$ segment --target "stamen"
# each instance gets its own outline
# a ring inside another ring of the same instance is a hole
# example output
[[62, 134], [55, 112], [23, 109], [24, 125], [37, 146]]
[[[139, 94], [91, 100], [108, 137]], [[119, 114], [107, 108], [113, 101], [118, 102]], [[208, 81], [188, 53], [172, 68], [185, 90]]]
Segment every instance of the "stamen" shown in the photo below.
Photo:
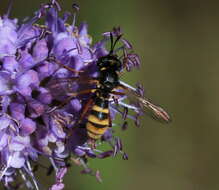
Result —
[[137, 106], [127, 104], [121, 101], [119, 101], [119, 105], [120, 105], [128, 109], [134, 110], [134, 111], [138, 112], [139, 110], [139, 108], [135, 107]]
[[61, 7], [59, 3], [55, 0], [52, 0], [51, 2], [54, 6], [55, 4], [56, 9], [59, 11], [61, 11]]
[[122, 119], [125, 120], [127, 116], [128, 112], [128, 108], [126, 107], [124, 107], [123, 116], [122, 114]]
[[[111, 105], [111, 108], [116, 112], [122, 115], [123, 115], [123, 112], [119, 110], [116, 106]], [[127, 115], [127, 118], [130, 118], [132, 120], [136, 120], [136, 118], [135, 117], [131, 115]]]
[[58, 167], [57, 167], [55, 162], [53, 158], [51, 156], [49, 159], [56, 173], [58, 172]]
[[25, 31], [29, 30], [32, 26], [39, 18], [40, 17], [36, 16], [34, 17], [25, 24], [20, 27], [18, 31], [18, 41], [23, 38], [23, 35], [25, 35]]
[[101, 159], [109, 157], [113, 155], [113, 151], [112, 150], [108, 150], [110, 151], [103, 152], [97, 155], [97, 157]]
[[137, 86], [137, 92], [142, 98], [144, 95], [144, 90], [143, 86], [139, 83], [135, 86]]
[[9, 3], [6, 15], [7, 19], [9, 17], [11, 12], [12, 6], [14, 2], [14, 0], [10, 0]]
[[32, 189], [34, 189], [34, 187], [30, 180], [28, 180], [26, 176], [22, 170], [20, 169], [19, 168], [19, 172], [27, 188]]
[[92, 173], [92, 170], [88, 167], [83, 158], [80, 158], [79, 160], [81, 165], [83, 166], [84, 170], [81, 172], [85, 174], [86, 172], [86, 174], [91, 173]]
[[135, 90], [137, 89], [128, 84], [122, 81], [118, 81], [121, 82], [119, 83], [126, 87], [132, 89], [133, 91], [137, 91]]
[[12, 160], [12, 156], [10, 155], [7, 161], [7, 162], [6, 166], [2, 166], [4, 167], [0, 170], [0, 181], [1, 181], [3, 176], [4, 176], [6, 172], [9, 167]]
[[137, 127], [141, 127], [140, 126], [139, 114], [137, 114], [135, 118], [135, 124]]
[[116, 141], [115, 146], [117, 146], [118, 150], [121, 151], [122, 151], [123, 147], [121, 139], [117, 137], [115, 141]]
[[124, 153], [122, 158], [125, 160], [128, 160], [128, 155], [125, 153]]
[[82, 50], [81, 46], [79, 42], [76, 42], [76, 46], [78, 50], [78, 54], [82, 54]]
[[74, 11], [73, 16], [72, 27], [74, 31], [76, 20], [76, 16], [79, 10], [79, 6], [75, 3], [71, 5], [73, 6], [72, 7]]
[[97, 181], [101, 183], [102, 181], [99, 170], [97, 170], [95, 174], [95, 176], [97, 180]]
[[113, 149], [114, 153], [113, 151], [113, 157], [115, 157], [117, 155], [118, 151], [119, 151], [117, 146], [115, 144], [114, 146], [114, 151]]
[[121, 40], [125, 46], [125, 48], [130, 49], [132, 49], [133, 48], [130, 42], [127, 40], [123, 38]]
[[66, 11], [63, 16], [63, 20], [65, 24], [66, 23], [68, 25], [66, 26], [70, 26], [65, 22], [67, 22], [68, 19], [71, 15], [71, 13], [67, 11]]
[[17, 48], [23, 47], [24, 46], [32, 40], [35, 39], [39, 38], [41, 35], [42, 34], [38, 35], [37, 35], [30, 38], [26, 39], [22, 41], [19, 41], [17, 45], [16, 44]]
[[24, 168], [26, 171], [30, 176], [31, 177], [36, 189], [37, 190], [39, 190], [38, 183], [32, 171], [31, 165], [30, 165], [29, 161], [26, 162], [27, 166], [28, 167], [24, 166]]
[[122, 124], [121, 128], [122, 126], [122, 130], [126, 130], [128, 127], [128, 122], [126, 121]]

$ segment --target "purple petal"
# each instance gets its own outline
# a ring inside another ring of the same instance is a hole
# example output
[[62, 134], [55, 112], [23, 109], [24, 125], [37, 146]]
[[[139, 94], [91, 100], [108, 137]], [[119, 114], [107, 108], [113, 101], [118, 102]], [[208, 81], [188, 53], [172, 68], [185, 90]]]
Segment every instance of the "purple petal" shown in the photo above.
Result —
[[0, 133], [0, 150], [2, 150], [8, 143], [8, 139], [9, 141], [10, 136], [4, 133]]
[[77, 112], [81, 110], [82, 106], [79, 100], [77, 99], [73, 99], [71, 102], [71, 104], [75, 112]]
[[99, 183], [100, 182], [101, 183], [102, 182], [102, 178], [101, 178], [99, 170], [97, 170], [95, 174], [95, 176]]
[[92, 40], [90, 36], [88, 34], [88, 25], [86, 23], [82, 23], [79, 27], [79, 39], [80, 43], [86, 47], [87, 46], [91, 44]]
[[87, 36], [88, 34], [88, 27], [87, 23], [82, 23], [79, 27], [79, 35], [83, 36]]
[[22, 151], [26, 146], [30, 146], [30, 138], [28, 136], [24, 137], [20, 136], [15, 136], [17, 137], [14, 137], [12, 141], [11, 141], [9, 145], [9, 149], [15, 151]]
[[67, 172], [67, 168], [65, 167], [60, 169], [59, 170], [56, 176], [56, 180], [58, 181], [62, 181], [64, 177]]
[[0, 94], [7, 94], [5, 93], [10, 92], [11, 88], [11, 84], [10, 83], [11, 79], [9, 73], [4, 72], [0, 72]]
[[51, 75], [52, 75], [57, 68], [58, 65], [50, 63], [51, 62], [44, 61], [43, 64], [40, 65], [37, 69], [39, 76], [40, 79], [42, 79]]
[[62, 123], [56, 119], [52, 119], [50, 122], [51, 127], [52, 131], [57, 137], [61, 138], [65, 138], [66, 135], [63, 129], [64, 128], [63, 123]]
[[6, 128], [10, 125], [11, 121], [9, 118], [5, 117], [0, 117], [0, 130], [2, 130]]
[[33, 57], [37, 63], [38, 62], [41, 61], [47, 58], [48, 54], [48, 50], [49, 51], [47, 47], [47, 44], [45, 40], [41, 40], [37, 42], [33, 49]]
[[97, 58], [104, 56], [108, 54], [108, 52], [104, 46], [104, 42], [99, 42], [94, 45], [94, 50], [95, 50], [94, 54], [96, 57]]
[[23, 69], [31, 67], [35, 64], [35, 61], [30, 53], [26, 50], [22, 51], [20, 53], [21, 58], [19, 60], [19, 64], [22, 68]]
[[19, 65], [15, 58], [16, 57], [12, 57], [9, 56], [5, 57], [4, 56], [3, 63], [3, 67], [6, 71], [7, 70], [11, 72], [15, 72], [13, 71], [17, 70]]
[[60, 190], [64, 189], [64, 186], [66, 186], [62, 183], [56, 183], [58, 184], [54, 184], [51, 188], [48, 189], [51, 190]]
[[11, 158], [10, 166], [14, 168], [19, 168], [23, 167], [25, 162], [25, 158], [23, 156], [22, 157], [20, 152], [14, 152], [12, 155], [12, 160]]
[[65, 144], [63, 142], [59, 141], [57, 142], [56, 143], [57, 147], [56, 148], [54, 151], [56, 155], [58, 155], [62, 154], [65, 150]]
[[81, 157], [85, 155], [85, 151], [79, 148], [76, 148], [74, 151], [74, 152], [77, 156]]
[[125, 152], [122, 157], [123, 157], [124, 160], [128, 160], [128, 156]]
[[46, 23], [48, 27], [53, 33], [57, 33], [58, 32], [57, 29], [58, 18], [57, 17], [57, 12], [55, 8], [51, 8], [47, 13], [46, 18]]
[[28, 118], [24, 118], [26, 119], [22, 119], [20, 122], [21, 135], [23, 136], [27, 136], [33, 133], [36, 129], [36, 123], [32, 120]]
[[52, 96], [48, 90], [44, 88], [40, 88], [39, 91], [40, 89], [40, 93], [37, 99], [41, 102], [45, 104], [50, 104], [52, 100]]
[[30, 86], [32, 84], [34, 84], [38, 86], [39, 84], [39, 80], [37, 72], [33, 70], [30, 70], [28, 71], [20, 77], [19, 76], [18, 83], [18, 87], [24, 88]]
[[92, 169], [88, 168], [86, 168], [80, 172], [83, 174], [91, 174], [92, 173]]
[[121, 40], [125, 46], [125, 48], [130, 49], [132, 49], [133, 48], [130, 42], [127, 40], [123, 38]]
[[[75, 48], [77, 48], [76, 43], [76, 39], [68, 36], [66, 33], [61, 33], [59, 34], [58, 34], [55, 41], [54, 50], [53, 50], [55, 55], [57, 56], [55, 57], [59, 57], [63, 55], [64, 53], [69, 51], [71, 52], [68, 54], [72, 56], [73, 56], [78, 54], [78, 50]], [[71, 51], [69, 50], [72, 50], [73, 48], [73, 51]]]
[[113, 155], [113, 151], [111, 150], [104, 152], [97, 155], [97, 157], [102, 159], [105, 158], [109, 157]]
[[44, 113], [45, 111], [44, 105], [38, 101], [33, 99], [29, 101], [28, 104], [29, 111], [30, 113], [30, 117], [34, 118], [38, 117]]
[[112, 133], [112, 129], [108, 129], [102, 136], [101, 139], [105, 141], [110, 141], [111, 140], [113, 136]]
[[15, 42], [16, 44], [17, 38], [16, 27], [15, 22], [9, 19], [5, 18], [4, 19], [0, 18], [0, 59], [4, 57], [5, 56], [10, 56], [15, 54], [16, 52], [16, 47]]
[[91, 158], [96, 158], [96, 154], [91, 150], [87, 150], [89, 151], [86, 151], [87, 156], [89, 156]]
[[15, 103], [11, 103], [10, 105], [10, 109], [12, 117], [18, 120], [24, 119], [25, 115], [24, 117], [25, 108], [25, 105], [23, 104]]
[[19, 77], [17, 81], [17, 87], [20, 93], [27, 96], [31, 96], [31, 91], [32, 91], [30, 87], [30, 85], [37, 86], [39, 85], [39, 80], [37, 72], [33, 70], [30, 70], [28, 71]]
[[17, 25], [16, 27], [17, 21], [16, 19], [12, 20], [7, 18], [0, 18], [0, 35], [2, 38], [0, 39], [6, 39], [12, 42], [13, 43], [15, 43], [17, 39], [17, 35], [16, 31]]

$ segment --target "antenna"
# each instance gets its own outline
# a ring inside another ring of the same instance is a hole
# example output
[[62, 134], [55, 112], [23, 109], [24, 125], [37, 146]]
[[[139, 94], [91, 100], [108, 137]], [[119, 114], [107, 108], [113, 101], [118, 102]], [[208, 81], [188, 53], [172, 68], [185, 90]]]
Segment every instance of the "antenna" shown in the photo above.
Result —
[[121, 39], [122, 35], [121, 33], [118, 37], [117, 35], [117, 37], [114, 43], [113, 40], [113, 36], [111, 32], [110, 33], [111, 47], [110, 54], [112, 54], [115, 47], [115, 46], [120, 39]]
[[122, 35], [119, 35], [115, 41], [113, 45], [113, 50], [117, 42], [121, 39]]
[[113, 52], [114, 47], [113, 43], [114, 45], [112, 32], [110, 32], [110, 36], [111, 46], [110, 53], [108, 54], [112, 54]]

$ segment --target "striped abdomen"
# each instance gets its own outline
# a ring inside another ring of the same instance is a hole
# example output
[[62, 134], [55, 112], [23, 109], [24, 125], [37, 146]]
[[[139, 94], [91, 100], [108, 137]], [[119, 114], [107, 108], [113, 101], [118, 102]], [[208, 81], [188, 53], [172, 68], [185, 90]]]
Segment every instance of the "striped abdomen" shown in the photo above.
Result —
[[110, 123], [109, 112], [109, 103], [107, 99], [103, 99], [99, 97], [96, 97], [94, 101], [94, 104], [91, 109], [90, 113], [88, 117], [88, 121], [86, 125], [87, 133], [90, 138], [93, 139], [97, 140], [98, 139], [102, 136], [109, 127]]

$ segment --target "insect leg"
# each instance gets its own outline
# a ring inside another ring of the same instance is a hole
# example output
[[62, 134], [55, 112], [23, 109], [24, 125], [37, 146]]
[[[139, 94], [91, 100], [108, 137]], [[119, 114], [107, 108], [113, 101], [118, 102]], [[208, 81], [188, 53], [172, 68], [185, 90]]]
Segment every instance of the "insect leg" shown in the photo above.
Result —
[[70, 71], [77, 74], [83, 73], [85, 71], [78, 71], [61, 63], [61, 62], [57, 60], [53, 57], [51, 57], [50, 56], [49, 61], [53, 61], [61, 67], [62, 67], [68, 70], [69, 71]]
[[125, 95], [127, 95], [123, 92], [113, 91], [110, 93], [116, 95], [122, 95], [120, 96]]
[[90, 98], [85, 105], [82, 112], [80, 117], [77, 123], [80, 123], [82, 119], [83, 119], [90, 109], [91, 105], [93, 105], [94, 101], [93, 98]]
[[71, 92], [66, 94], [69, 96], [71, 96], [76, 97], [76, 96], [85, 94], [92, 93], [96, 91], [96, 89], [86, 89], [88, 90], [84, 90], [79, 92]]
[[108, 116], [109, 118], [109, 127], [112, 127], [112, 120], [110, 112], [110, 108], [109, 110]]

